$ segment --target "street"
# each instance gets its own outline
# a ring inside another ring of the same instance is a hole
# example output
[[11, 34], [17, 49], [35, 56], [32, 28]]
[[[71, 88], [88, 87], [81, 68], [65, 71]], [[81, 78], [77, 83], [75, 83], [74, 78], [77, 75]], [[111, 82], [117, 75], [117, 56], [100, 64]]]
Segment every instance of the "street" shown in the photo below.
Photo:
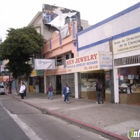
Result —
[[0, 95], [0, 125], [0, 140], [51, 140], [80, 140], [98, 140], [106, 140], [106, 138], [83, 129], [62, 120], [46, 114], [44, 114], [40, 111], [26, 104], [11, 97], [6, 95], [2, 95], [1, 97]]
[[[2, 99], [3, 99], [7, 100], [6, 96], [0, 96], [0, 133], [0, 140], [19, 140], [17, 139], [22, 140], [29, 140], [29, 138], [27, 136], [22, 130], [16, 123], [9, 115], [5, 110], [2, 105]], [[5, 98], [1, 98], [1, 97], [3, 97]]]

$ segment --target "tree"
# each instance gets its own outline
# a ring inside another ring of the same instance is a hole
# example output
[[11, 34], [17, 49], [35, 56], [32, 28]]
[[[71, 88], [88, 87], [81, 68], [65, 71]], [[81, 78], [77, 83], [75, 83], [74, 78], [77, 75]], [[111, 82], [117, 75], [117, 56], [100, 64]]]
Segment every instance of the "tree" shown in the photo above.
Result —
[[[6, 69], [7, 69], [11, 72], [14, 79], [18, 80], [20, 76], [25, 75], [26, 75], [27, 80], [28, 79], [33, 69], [31, 65], [27, 63], [33, 55], [35, 56], [39, 54], [41, 55], [41, 49], [43, 45], [43, 36], [38, 33], [34, 27], [30, 26], [26, 27], [17, 29], [10, 28], [10, 29], [6, 31], [8, 32], [6, 40], [2, 43], [0, 45], [0, 60], [9, 60], [9, 61], [6, 65]], [[16, 84], [18, 84], [17, 81]], [[18, 88], [18, 85], [17, 86]]]

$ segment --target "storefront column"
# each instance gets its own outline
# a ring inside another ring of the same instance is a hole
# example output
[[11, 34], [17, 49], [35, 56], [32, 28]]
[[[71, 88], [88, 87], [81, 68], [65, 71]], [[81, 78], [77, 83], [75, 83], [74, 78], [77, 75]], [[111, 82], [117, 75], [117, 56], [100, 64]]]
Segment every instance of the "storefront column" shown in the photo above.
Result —
[[79, 92], [78, 79], [78, 73], [74, 73], [74, 77], [75, 89], [75, 98], [79, 99], [77, 98], [79, 98]]
[[44, 69], [44, 92], [46, 95], [46, 88], [47, 90], [46, 83], [46, 71]]
[[113, 69], [114, 79], [114, 100], [115, 104], [118, 104], [119, 102], [119, 88], [118, 85], [119, 87], [118, 82], [119, 84], [118, 77], [118, 69], [116, 68]]

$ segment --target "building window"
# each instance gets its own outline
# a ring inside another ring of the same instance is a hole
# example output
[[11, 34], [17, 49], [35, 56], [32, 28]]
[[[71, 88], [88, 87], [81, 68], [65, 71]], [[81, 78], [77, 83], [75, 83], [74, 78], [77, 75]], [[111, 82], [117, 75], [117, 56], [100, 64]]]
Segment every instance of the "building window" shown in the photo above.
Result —
[[72, 52], [71, 54], [71, 58], [74, 58], [74, 54]]
[[57, 58], [57, 62], [56, 60], [57, 64], [56, 65], [58, 66], [63, 65], [63, 60], [62, 56], [58, 56]]
[[66, 60], [69, 59], [74, 58], [74, 54], [71, 52], [69, 53], [67, 53], [66, 56]]
[[69, 54], [66, 54], [66, 60], [69, 59]]

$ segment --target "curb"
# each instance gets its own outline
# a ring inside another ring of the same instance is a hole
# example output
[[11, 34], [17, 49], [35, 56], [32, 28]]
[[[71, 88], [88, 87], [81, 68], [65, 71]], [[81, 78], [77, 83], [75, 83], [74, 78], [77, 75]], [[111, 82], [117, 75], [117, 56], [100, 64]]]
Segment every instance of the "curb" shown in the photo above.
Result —
[[24, 101], [20, 99], [16, 98], [18, 97], [12, 96], [18, 100], [23, 102], [42, 111], [43, 113], [54, 116], [58, 118], [62, 118], [61, 119], [66, 121], [72, 124], [74, 124], [80, 126], [81, 128], [85, 128], [85, 129], [95, 133], [112, 140], [130, 140], [127, 138], [114, 133], [110, 132], [98, 127], [85, 123], [79, 120], [77, 120], [73, 118], [71, 118], [67, 116], [57, 113], [54, 111], [49, 110], [45, 108], [43, 108], [34, 104], [30, 103], [26, 101]]
[[22, 101], [25, 103], [36, 108], [49, 115], [50, 115], [60, 118], [69, 122], [73, 124], [75, 124], [81, 127], [83, 127], [97, 134], [98, 133], [107, 138], [110, 138], [112, 140], [112, 139], [115, 140], [129, 140], [128, 138], [124, 137], [108, 131], [102, 129], [98, 127], [94, 126], [91, 125], [75, 119], [55, 112], [47, 109], [45, 108], [43, 108], [39, 106], [33, 104], [26, 101]]

